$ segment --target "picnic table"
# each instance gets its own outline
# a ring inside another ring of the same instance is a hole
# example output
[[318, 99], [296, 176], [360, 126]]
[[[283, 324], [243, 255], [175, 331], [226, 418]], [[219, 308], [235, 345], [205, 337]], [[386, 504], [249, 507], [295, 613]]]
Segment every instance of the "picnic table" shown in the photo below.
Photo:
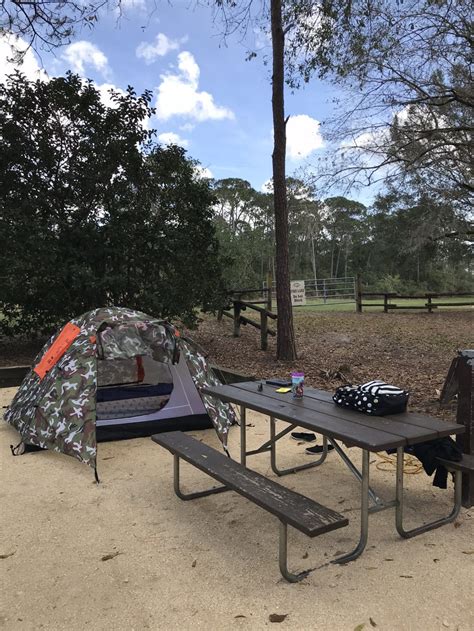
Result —
[[[347, 563], [361, 555], [367, 544], [369, 525], [369, 515], [387, 509], [395, 509], [395, 523], [397, 531], [403, 538], [409, 538], [453, 521], [459, 513], [461, 505], [461, 470], [453, 468], [455, 478], [453, 507], [449, 515], [408, 530], [403, 527], [404, 502], [403, 465], [404, 447], [455, 434], [461, 434], [466, 430], [462, 425], [415, 413], [406, 413], [381, 417], [374, 417], [334, 405], [331, 393], [322, 390], [306, 387], [302, 399], [293, 399], [291, 393], [278, 393], [273, 385], [253, 381], [220, 386], [204, 387], [201, 392], [240, 406], [240, 463], [245, 466], [248, 456], [270, 451], [272, 470], [279, 476], [322, 465], [327, 455], [327, 443], [329, 442], [351, 472], [361, 482], [360, 537], [355, 549], [332, 561], [336, 563]], [[322, 456], [313, 462], [283, 470], [278, 468], [276, 448], [278, 441], [297, 427], [322, 434], [324, 439]], [[395, 498], [388, 501], [382, 500], [369, 485], [370, 475], [370, 452], [376, 452], [396, 449]], [[270, 438], [258, 448], [248, 451], [246, 436], [246, 413], [248, 409], [270, 416]], [[347, 447], [358, 447], [362, 453], [362, 472], [357, 468], [342, 447], [341, 442]], [[277, 433], [276, 420], [285, 421], [289, 425]]]

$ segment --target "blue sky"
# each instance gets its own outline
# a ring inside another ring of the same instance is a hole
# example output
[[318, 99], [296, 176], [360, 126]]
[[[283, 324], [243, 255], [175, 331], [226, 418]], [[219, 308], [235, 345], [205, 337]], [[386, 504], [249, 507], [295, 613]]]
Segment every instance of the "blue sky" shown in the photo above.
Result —
[[[37, 76], [39, 67], [43, 67], [50, 75], [62, 75], [69, 69], [93, 80], [106, 93], [109, 86], [124, 89], [131, 84], [139, 93], [146, 89], [153, 90], [152, 105], [158, 109], [150, 123], [161, 142], [177, 141], [215, 178], [237, 177], [249, 180], [254, 188], [259, 189], [271, 176], [272, 126], [270, 68], [263, 63], [263, 56], [271, 54], [270, 42], [263, 32], [252, 33], [251, 38], [260, 50], [259, 56], [250, 62], [245, 60], [248, 47], [236, 37], [229, 39], [226, 46], [221, 35], [221, 26], [213, 21], [211, 9], [196, 5], [192, 1], [157, 2], [155, 10], [150, 13], [150, 4], [143, 0], [123, 0], [123, 17], [112, 10], [102, 13], [96, 26], [77, 33], [72, 43], [51, 53], [41, 53], [41, 61], [29, 50], [22, 69], [29, 77]], [[286, 114], [290, 115], [288, 130], [287, 173], [291, 174], [307, 161], [314, 163], [324, 150], [324, 133], [319, 124], [332, 113], [331, 98], [335, 93], [329, 85], [316, 80], [293, 94], [286, 90]], [[8, 51], [0, 42], [0, 67], [7, 71], [9, 67], [5, 62]], [[366, 202], [367, 192], [350, 195]]]

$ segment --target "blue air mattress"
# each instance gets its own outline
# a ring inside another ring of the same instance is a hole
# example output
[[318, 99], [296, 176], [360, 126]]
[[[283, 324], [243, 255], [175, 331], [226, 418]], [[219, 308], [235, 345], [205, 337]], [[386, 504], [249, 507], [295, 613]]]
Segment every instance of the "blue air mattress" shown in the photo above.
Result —
[[132, 399], [143, 397], [165, 396], [170, 395], [173, 389], [173, 383], [160, 383], [162, 384], [150, 385], [112, 387], [100, 387], [97, 391], [97, 402], [102, 402]]

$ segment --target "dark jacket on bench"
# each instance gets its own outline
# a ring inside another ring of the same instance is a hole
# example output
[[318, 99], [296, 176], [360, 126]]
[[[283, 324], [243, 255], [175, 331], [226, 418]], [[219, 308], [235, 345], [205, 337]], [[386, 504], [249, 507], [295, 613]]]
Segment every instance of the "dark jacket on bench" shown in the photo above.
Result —
[[462, 461], [462, 451], [451, 437], [444, 437], [438, 439], [414, 445], [406, 448], [405, 451], [414, 455], [420, 460], [426, 473], [431, 476], [435, 472], [433, 482], [433, 486], [445, 489], [447, 488], [447, 477], [448, 471], [444, 466], [438, 463], [437, 459], [442, 458], [456, 462]]

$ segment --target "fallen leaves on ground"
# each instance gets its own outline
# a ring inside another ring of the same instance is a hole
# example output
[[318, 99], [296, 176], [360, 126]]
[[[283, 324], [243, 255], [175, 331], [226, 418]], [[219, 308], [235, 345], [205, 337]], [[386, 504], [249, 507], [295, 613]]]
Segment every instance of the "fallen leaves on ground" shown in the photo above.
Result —
[[[241, 338], [232, 338], [232, 322], [225, 320], [218, 322], [214, 316], [203, 315], [198, 329], [185, 332], [206, 351], [211, 362], [260, 379], [288, 376], [291, 371], [297, 369], [304, 371], [307, 385], [332, 391], [348, 378], [355, 384], [378, 378], [410, 391], [409, 409], [453, 421], [455, 406], [440, 410], [438, 400], [449, 367], [458, 350], [472, 347], [472, 326], [473, 316], [471, 311], [429, 313], [365, 313], [361, 314], [342, 312], [295, 312], [294, 325], [299, 359], [294, 362], [276, 361], [276, 339], [269, 339], [268, 351], [260, 351], [260, 335], [251, 327], [242, 327]], [[46, 340], [27, 341], [11, 338], [0, 338], [0, 364], [6, 366], [30, 364]]]
[[207, 351], [211, 362], [259, 379], [274, 377], [283, 378], [296, 368], [304, 371], [307, 385], [333, 391], [344, 381], [349, 379], [355, 384], [378, 378], [410, 391], [409, 409], [453, 421], [455, 407], [439, 410], [438, 398], [451, 362], [458, 350], [472, 346], [472, 313], [468, 311], [432, 313], [372, 313], [360, 314], [352, 313], [314, 312], [296, 313], [294, 318], [298, 360], [294, 362], [283, 362], [275, 359], [277, 341], [270, 339], [268, 352], [259, 350], [260, 335], [249, 327], [243, 327], [241, 338], [232, 338], [232, 323], [224, 320], [219, 323], [214, 317], [205, 315], [197, 330], [186, 333]]
[[269, 615], [269, 621], [273, 623], [278, 623], [282, 622], [287, 618], [288, 614], [278, 614], [274, 613]]

